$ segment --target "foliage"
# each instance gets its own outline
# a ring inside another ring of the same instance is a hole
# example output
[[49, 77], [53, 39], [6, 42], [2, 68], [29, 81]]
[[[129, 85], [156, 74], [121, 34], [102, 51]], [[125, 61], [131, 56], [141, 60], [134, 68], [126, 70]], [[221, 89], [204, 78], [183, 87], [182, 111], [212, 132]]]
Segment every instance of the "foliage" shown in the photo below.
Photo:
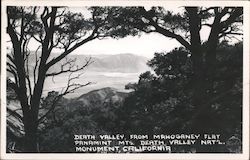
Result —
[[[97, 91], [93, 91], [85, 95], [83, 95], [84, 101], [81, 101], [79, 98], [70, 100], [63, 98], [57, 104], [55, 109], [48, 115], [43, 123], [43, 127], [40, 131], [40, 139], [39, 137], [40, 145], [40, 152], [75, 152], [74, 139], [74, 135], [94, 135], [97, 137], [101, 134], [110, 134], [115, 133], [119, 131], [118, 120], [118, 111], [123, 102], [123, 96], [118, 93], [114, 93], [107, 91], [105, 95], [106, 99], [101, 99], [98, 95], [98, 89]], [[54, 92], [50, 92], [47, 96], [43, 101], [43, 105], [49, 106], [52, 101], [54, 96], [59, 93]], [[121, 99], [118, 100], [113, 98], [120, 95]], [[89, 103], [83, 103], [87, 101]]]
[[201, 134], [201, 128], [205, 129], [206, 133], [220, 133], [225, 141], [233, 135], [241, 135], [242, 111], [242, 56], [243, 52], [242, 47], [242, 43], [236, 44], [231, 46], [224, 42], [219, 46], [217, 60], [218, 60], [217, 67], [218, 70], [213, 80], [213, 89], [209, 91], [211, 93], [206, 101], [205, 107], [201, 108], [195, 108], [192, 99], [193, 90], [190, 84], [192, 80], [192, 62], [188, 51], [183, 50], [183, 48], [174, 49], [174, 50], [168, 53], [156, 53], [154, 58], [147, 63], [154, 69], [155, 73], [146, 72], [141, 75], [137, 84], [137, 88], [130, 96], [125, 99], [124, 105], [121, 109], [121, 125], [125, 128], [124, 133], [153, 134], [158, 134], [167, 133], [171, 134], [176, 133], [196, 133]]

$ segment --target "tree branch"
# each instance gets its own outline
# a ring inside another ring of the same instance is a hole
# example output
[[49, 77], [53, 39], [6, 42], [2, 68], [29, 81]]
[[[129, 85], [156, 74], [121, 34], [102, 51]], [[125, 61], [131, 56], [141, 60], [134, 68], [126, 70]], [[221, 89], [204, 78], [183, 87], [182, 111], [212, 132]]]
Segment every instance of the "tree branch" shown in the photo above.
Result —
[[243, 8], [241, 7], [236, 7], [232, 12], [228, 18], [220, 23], [220, 29], [224, 28], [235, 22], [235, 20], [243, 14]]
[[80, 84], [72, 83], [72, 81], [79, 78], [82, 74], [78, 74], [77, 76], [73, 77], [71, 77], [72, 73], [69, 74], [71, 75], [69, 75], [66, 89], [60, 94], [56, 97], [54, 99], [51, 106], [47, 112], [42, 116], [38, 119], [38, 123], [40, 123], [43, 119], [47, 117], [49, 113], [51, 113], [55, 108], [60, 99], [65, 95], [69, 93], [73, 93], [76, 90], [83, 87], [88, 85], [92, 83], [90, 82], [89, 82], [85, 84]]
[[227, 35], [243, 35], [243, 33], [233, 32], [229, 31], [231, 32], [225, 32], [220, 34], [219, 37], [219, 38], [223, 37]]
[[175, 39], [188, 49], [191, 49], [191, 45], [182, 37], [179, 35], [174, 33], [159, 26], [158, 25], [156, 22], [152, 22], [149, 24], [151, 24], [155, 27], [155, 31], [165, 36], [170, 38], [174, 38]]
[[203, 23], [200, 25], [205, 26], [212, 27], [212, 24], [207, 23]]
[[[70, 72], [71, 73], [77, 72], [81, 70], [82, 70], [93, 62], [93, 60], [92, 62], [90, 57], [89, 59], [87, 59], [85, 64], [84, 65], [80, 67], [76, 66], [76, 68], [74, 64], [72, 66], [72, 63], [75, 63], [76, 59], [69, 61], [71, 60], [65, 61], [67, 62], [61, 65], [61, 70], [58, 72], [54, 72], [46, 74], [46, 77], [60, 75], [58, 74], [66, 73]], [[64, 69], [64, 68], [66, 65], [70, 65], [68, 69]]]
[[14, 110], [11, 110], [11, 109], [7, 107], [7, 110], [10, 114], [11, 115], [15, 116], [22, 120], [23, 120], [23, 117]]
[[41, 45], [36, 49], [35, 54], [35, 65], [33, 69], [33, 78], [34, 86], [36, 84], [37, 74], [37, 69], [40, 59], [39, 61], [40, 57], [38, 60], [38, 55], [37, 57], [38, 51], [42, 46]]
[[205, 9], [200, 11], [199, 14], [204, 14], [202, 13], [209, 12], [211, 10], [213, 10], [219, 7], [209, 7]]
[[[11, 88], [17, 93], [18, 91], [18, 87], [17, 83], [10, 80], [10, 79], [7, 81], [9, 81], [7, 85]], [[7, 70], [8, 70], [8, 69], [7, 68]]]
[[188, 49], [190, 50], [191, 49], [191, 45], [181, 36], [170, 31], [158, 25], [158, 23], [153, 20], [151, 16], [145, 9], [144, 7], [143, 10], [145, 17], [149, 20], [149, 24], [153, 26], [155, 29], [155, 31], [167, 37], [176, 39], [176, 40]]
[[10, 54], [7, 54], [7, 58], [11, 61], [11, 63], [15, 64], [14, 61], [13, 56], [12, 58]]
[[95, 28], [90, 36], [86, 38], [80, 42], [76, 44], [72, 47], [66, 50], [65, 51], [65, 52], [61, 54], [57, 57], [52, 59], [52, 60], [47, 63], [46, 68], [47, 69], [48, 69], [53, 65], [61, 60], [65, 57], [70, 53], [72, 52], [79, 47], [84, 44], [98, 37], [95, 36], [96, 32], [97, 33], [98, 28]]

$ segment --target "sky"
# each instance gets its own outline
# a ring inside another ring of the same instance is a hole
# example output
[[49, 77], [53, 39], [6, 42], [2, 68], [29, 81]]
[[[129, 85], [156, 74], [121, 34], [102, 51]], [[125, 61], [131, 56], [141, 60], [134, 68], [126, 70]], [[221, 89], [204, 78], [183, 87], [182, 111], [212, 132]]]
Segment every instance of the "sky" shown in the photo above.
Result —
[[[153, 58], [155, 52], [170, 51], [175, 48], [180, 46], [180, 45], [176, 40], [168, 38], [158, 33], [152, 33], [148, 34], [143, 34], [139, 37], [140, 36], [128, 36], [124, 38], [116, 39], [108, 38], [101, 40], [97, 39], [89, 42], [80, 47], [71, 54], [85, 54], [89, 55], [108, 54], [115, 54], [130, 53], [149, 58]], [[85, 8], [78, 7], [70, 8], [70, 11], [77, 12], [81, 12], [85, 14], [87, 17], [89, 14]], [[179, 12], [183, 10], [183, 7], [176, 7], [172, 8], [168, 7], [165, 7], [166, 10], [170, 10], [174, 12], [175, 13]], [[149, 9], [152, 7], [145, 7], [145, 9]]]
[[[177, 47], [180, 47], [181, 45], [179, 42], [174, 39], [169, 38], [162, 35], [158, 33], [154, 33], [146, 34], [144, 33], [140, 36], [128, 36], [124, 38], [116, 39], [110, 38], [106, 38], [101, 40], [97, 39], [90, 41], [87, 43], [81, 46], [72, 52], [71, 54], [97, 55], [104, 55], [102, 54], [108, 55], [113, 54], [111, 55], [119, 54], [128, 53], [146, 57], [149, 58], [153, 58], [155, 52], [168, 52], [172, 50]], [[205, 40], [208, 36], [209, 30], [208, 28], [205, 28], [201, 30], [201, 38]], [[38, 46], [38, 42], [37, 44], [34, 39], [33, 42], [31, 40], [29, 47], [30, 45], [30, 50], [36, 50]], [[12, 45], [8, 42], [8, 46]]]
[[108, 54], [114, 54], [129, 53], [150, 58], [152, 58], [155, 52], [169, 51], [181, 45], [176, 41], [176, 40], [168, 38], [159, 34], [155, 33], [156, 34], [143, 34], [143, 35], [139, 37], [137, 36], [133, 37], [131, 36], [120, 39], [115, 39], [109, 38], [101, 40], [94, 40], [87, 43], [80, 47], [71, 54], [85, 54], [89, 55]]
[[[142, 33], [142, 35], [140, 36], [128, 36], [124, 38], [117, 39], [107, 38], [101, 40], [97, 39], [91, 41], [83, 45], [72, 52], [71, 54], [81, 54], [90, 55], [115, 54], [119, 54], [128, 53], [146, 57], [149, 58], [153, 58], [155, 52], [170, 51], [176, 47], [179, 47], [180, 45], [176, 40], [168, 38], [158, 33], [152, 33], [148, 34]], [[87, 7], [69, 7], [68, 9], [72, 12], [80, 12], [84, 14], [85, 18], [87, 18], [92, 15], [90, 13], [86, 8]], [[35, 40], [31, 40], [29, 46], [31, 51], [32, 50], [36, 50], [39, 45]], [[176, 13], [181, 11], [184, 7], [168, 8], [169, 7], [165, 8], [172, 11]], [[150, 9], [150, 7], [145, 7], [145, 9]], [[7, 46], [11, 46], [10, 42]]]
[[[98, 55], [103, 54], [117, 54], [130, 53], [149, 58], [153, 58], [155, 52], [164, 52], [162, 51], [168, 52], [177, 47], [181, 46], [180, 43], [175, 40], [164, 36], [158, 33], [154, 33], [146, 34], [144, 33], [140, 36], [128, 36], [124, 38], [116, 39], [108, 38], [100, 40], [98, 39], [93, 40], [83, 45], [71, 53], [72, 54]], [[90, 13], [86, 12], [86, 8], [82, 7], [76, 7], [78, 8], [73, 7], [75, 8], [69, 8], [70, 11], [78, 12], [82, 12], [84, 15], [88, 17]], [[210, 31], [208, 27], [205, 27], [200, 31], [202, 40], [206, 40], [208, 36]], [[170, 10], [176, 13], [182, 11], [184, 7], [177, 7], [175, 8], [165, 8], [166, 10]], [[38, 46], [39, 45], [34, 43], [36, 42], [31, 42], [31, 46], [30, 50], [36, 50]]]

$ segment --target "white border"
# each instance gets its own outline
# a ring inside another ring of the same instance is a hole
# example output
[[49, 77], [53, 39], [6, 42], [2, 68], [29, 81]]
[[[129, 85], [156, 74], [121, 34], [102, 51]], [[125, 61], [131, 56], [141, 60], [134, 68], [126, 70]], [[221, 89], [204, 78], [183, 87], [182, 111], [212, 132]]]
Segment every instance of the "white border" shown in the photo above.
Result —
[[[115, 0], [84, 0], [80, 1], [60, 0], [51, 1], [47, 0], [40, 1], [42, 0], [18, 0], [20, 1], [12, 0], [3, 0], [1, 7], [1, 20], [2, 24], [1, 29], [1, 66], [1, 128], [1, 144], [0, 148], [1, 150], [0, 159], [23, 159], [27, 160], [40, 159], [55, 159], [53, 160], [61, 159], [65, 160], [72, 159], [76, 160], [81, 159], [87, 159], [91, 160], [96, 159], [108, 159], [112, 160], [123, 159], [144, 159], [146, 160], [157, 159], [161, 160], [166, 159], [170, 159], [175, 160], [180, 159], [187, 160], [185, 159], [194, 160], [202, 159], [207, 160], [215, 159], [228, 160], [249, 160], [249, 73], [249, 43], [249, 15], [250, 1], [207, 1], [203, 2], [199, 1], [174, 1], [160, 0], [156, 1], [142, 0]], [[49, 6], [53, 5], [62, 6], [108, 6], [149, 6], [153, 5], [164, 6], [229, 6], [244, 6], [244, 21], [243, 25], [244, 37], [243, 52], [244, 50], [243, 67], [243, 135], [243, 154], [219, 154], [221, 153], [213, 154], [202, 154], [174, 153], [144, 154], [98, 154], [74, 153], [60, 154], [48, 153], [50, 154], [42, 153], [28, 154], [20, 153], [16, 154], [6, 153], [6, 110], [5, 108], [6, 104], [6, 65], [4, 65], [6, 61], [6, 41], [5, 43], [6, 35], [6, 5], [20, 5], [25, 6], [32, 5]]]

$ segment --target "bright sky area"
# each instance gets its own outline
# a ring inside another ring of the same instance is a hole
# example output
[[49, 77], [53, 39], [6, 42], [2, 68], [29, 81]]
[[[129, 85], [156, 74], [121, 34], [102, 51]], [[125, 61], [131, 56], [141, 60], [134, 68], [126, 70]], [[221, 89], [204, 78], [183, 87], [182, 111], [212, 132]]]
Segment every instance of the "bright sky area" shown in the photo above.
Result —
[[[90, 55], [109, 54], [113, 54], [130, 53], [146, 57], [151, 58], [153, 57], [155, 52], [161, 52], [163, 51], [168, 52], [177, 47], [181, 46], [180, 43], [173, 39], [168, 38], [158, 33], [152, 33], [148, 34], [142, 34], [139, 38], [139, 36], [132, 37], [134, 36], [129, 36], [124, 38], [118, 39], [107, 38], [102, 40], [94, 40], [87, 43], [80, 47], [71, 54], [83, 54]], [[167, 10], [173, 11], [174, 13], [183, 12], [184, 7], [174, 6], [165, 6], [163, 7]], [[71, 11], [76, 12], [81, 12], [88, 16], [89, 16], [89, 14], [84, 7], [78, 7], [76, 8], [69, 8]], [[202, 39], [206, 39], [208, 35], [209, 31], [207, 27], [202, 29], [201, 34]], [[145, 9], [149, 9], [152, 7], [145, 7]]]
[[[157, 33], [153, 33], [149, 34], [142, 34], [139, 38], [139, 36], [132, 37], [134, 36], [129, 36], [124, 38], [118, 39], [107, 38], [102, 40], [94, 40], [80, 47], [71, 54], [85, 54], [89, 55], [108, 54], [113, 54], [130, 53], [145, 57], [152, 58], [153, 57], [155, 52], [170, 51], [176, 47], [180, 46], [180, 45], [176, 40], [168, 38], [164, 36]], [[80, 12], [85, 13], [86, 16], [90, 13], [87, 13], [85, 8], [79, 7], [77, 8], [70, 8], [71, 11], [76, 12]], [[166, 10], [171, 10], [174, 12], [179, 12], [183, 10], [183, 7], [178, 7], [176, 6], [171, 8], [165, 7]], [[145, 7], [146, 9], [150, 9], [152, 7]]]
[[73, 54], [85, 54], [89, 55], [98, 54], [113, 54], [130, 53], [150, 58], [152, 58], [155, 52], [168, 51], [169, 51], [176, 47], [180, 46], [180, 44], [175, 40], [171, 40], [168, 38], [156, 33], [157, 34], [145, 34], [139, 37], [138, 36], [134, 37], [130, 36], [125, 38], [119, 39], [115, 39], [109, 38], [102, 40], [94, 40], [80, 47], [76, 50], [75, 50]]
[[[175, 40], [176, 39], [171, 39], [162, 35], [158, 33], [152, 33], [148, 34], [143, 34], [139, 37], [140, 36], [130, 36], [123, 38], [119, 39], [105, 38], [107, 39], [98, 40], [100, 39], [93, 40], [85, 44], [77, 49], [73, 52], [70, 54], [81, 54], [90, 55], [111, 54], [116, 54], [129, 53], [151, 58], [153, 57], [155, 52], [160, 52], [164, 51], [166, 52], [170, 51], [175, 48], [180, 46], [180, 43]], [[78, 8], [73, 7], [75, 8], [69, 8], [70, 11], [78, 12], [82, 12], [85, 16], [89, 14], [90, 13], [86, 13], [86, 8], [82, 7], [76, 7]], [[205, 40], [208, 37], [209, 31], [208, 27], [206, 27], [201, 29], [201, 38]], [[183, 11], [183, 7], [169, 8], [165, 7], [166, 10], [170, 10], [174, 12], [178, 12]], [[38, 49], [36, 44], [31, 42], [31, 46], [30, 50], [34, 50]], [[148, 9], [150, 8], [149, 6]]]

